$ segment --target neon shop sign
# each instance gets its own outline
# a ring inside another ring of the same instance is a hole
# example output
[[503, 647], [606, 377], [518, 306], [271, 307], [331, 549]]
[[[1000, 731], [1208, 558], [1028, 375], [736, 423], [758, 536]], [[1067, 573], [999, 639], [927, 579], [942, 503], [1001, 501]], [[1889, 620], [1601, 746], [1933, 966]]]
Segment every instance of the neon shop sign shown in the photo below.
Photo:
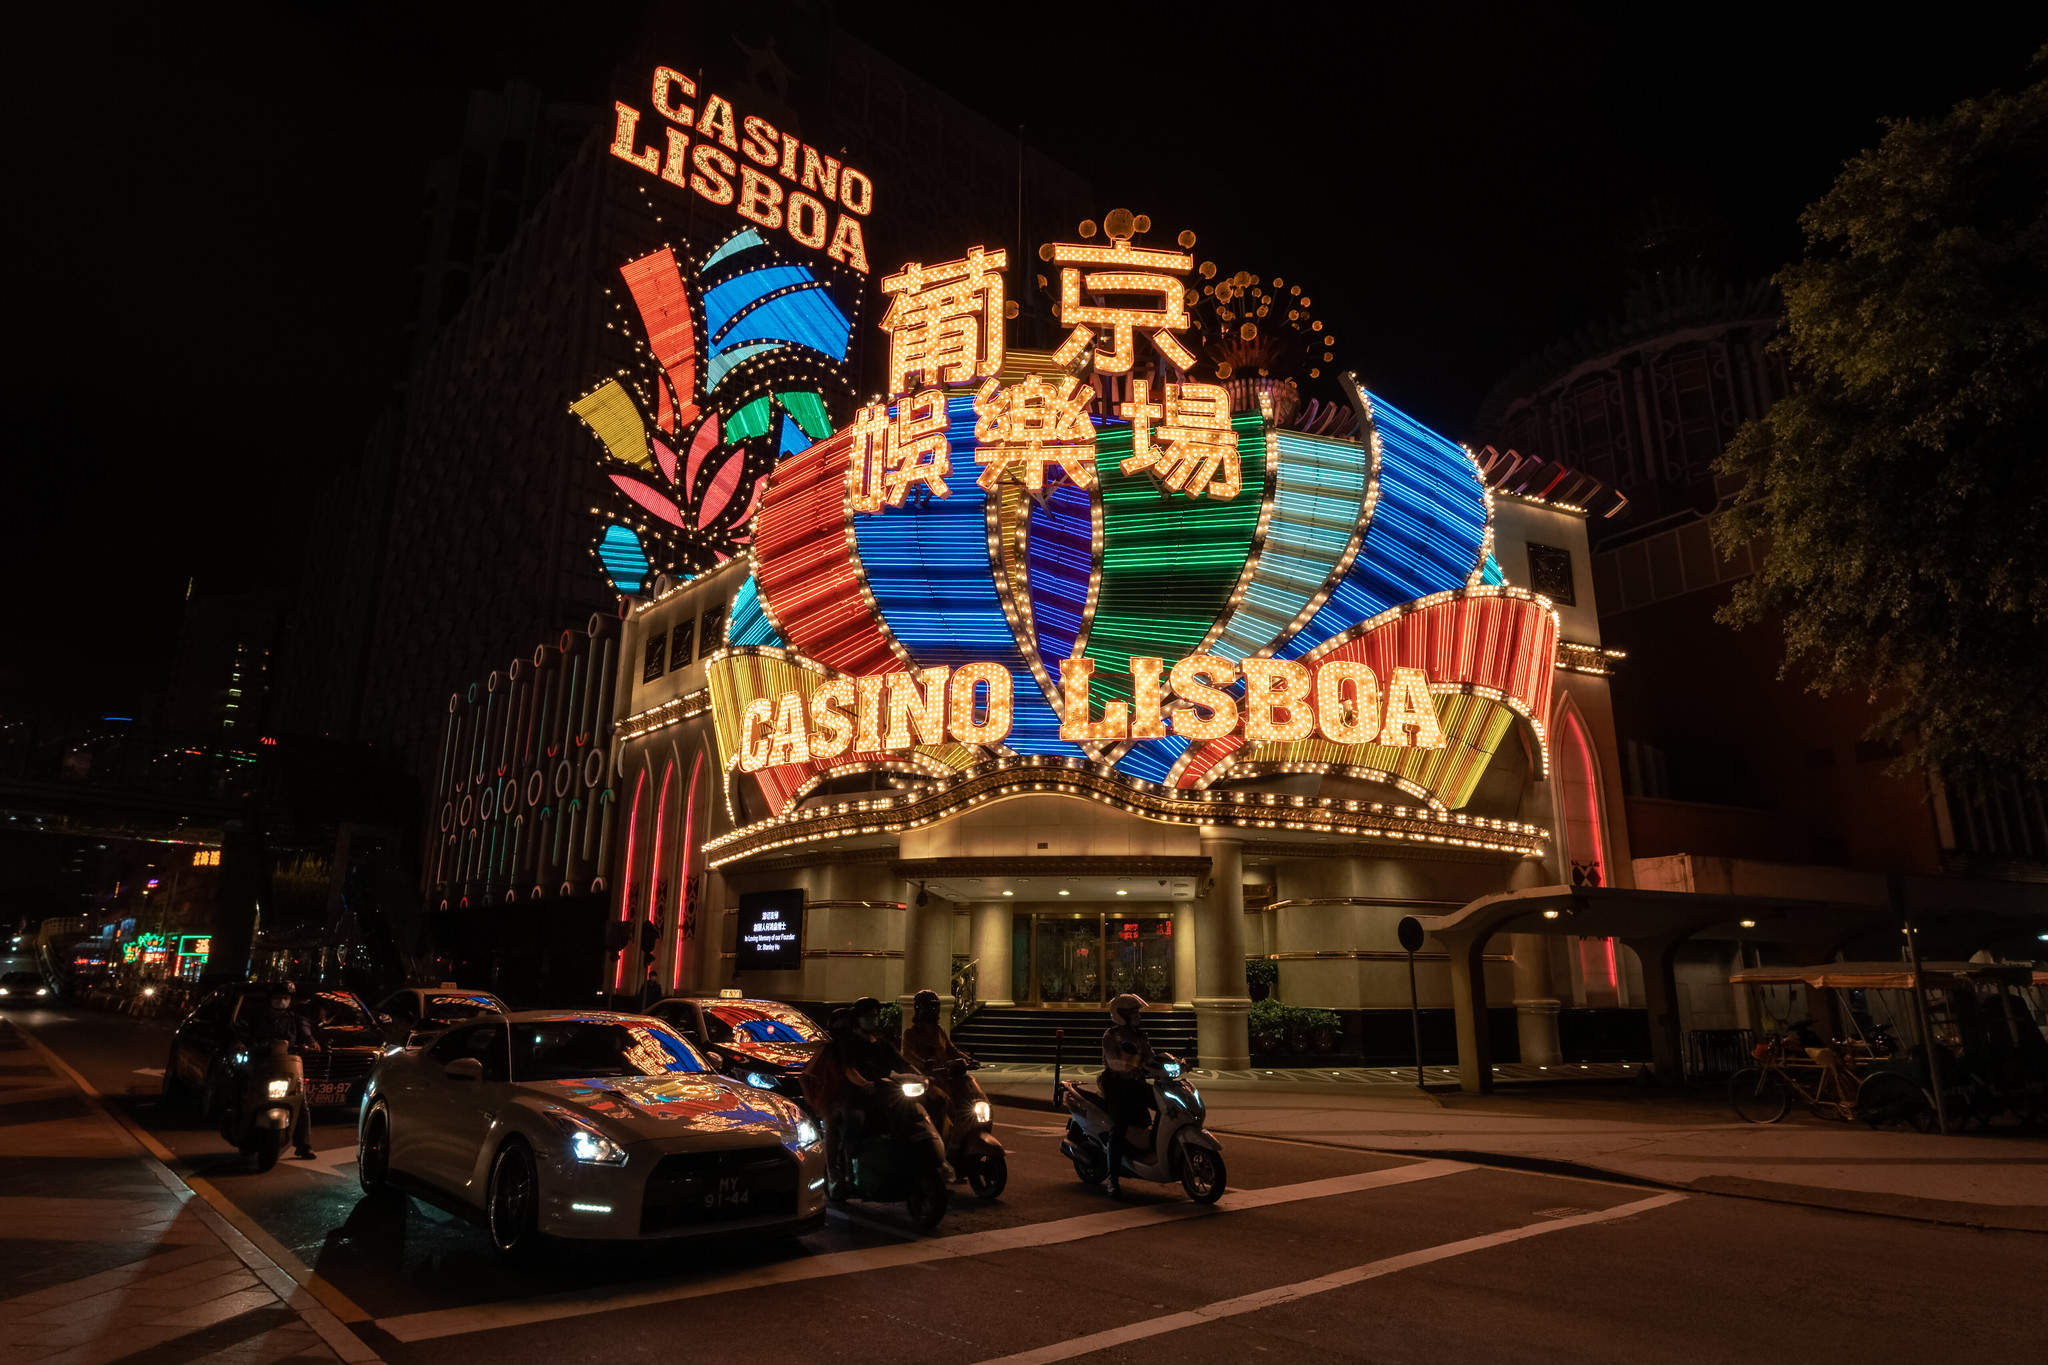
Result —
[[[1061, 740], [1098, 743], [1182, 736], [1195, 741], [1242, 734], [1247, 743], [1300, 741], [1318, 735], [1335, 744], [1432, 749], [1446, 745], [1428, 677], [1419, 667], [1393, 667], [1384, 685], [1376, 669], [1361, 660], [1329, 659], [1313, 667], [1293, 660], [1194, 655], [1167, 667], [1159, 658], [1132, 658], [1133, 699], [1108, 701], [1097, 716], [1089, 698], [1093, 661], [1084, 657], [1059, 660]], [[1007, 739], [1013, 722], [1014, 677], [1001, 663], [981, 662], [877, 675], [828, 678], [806, 694], [793, 690], [749, 701], [739, 732], [738, 768], [749, 773], [793, 763], [830, 762], [851, 753], [886, 753], [948, 741], [988, 747]], [[1242, 703], [1229, 690], [1243, 682]], [[1178, 702], [1167, 705], [1167, 685]]]
[[860, 220], [872, 214], [875, 190], [868, 175], [754, 115], [739, 116], [730, 100], [707, 90], [700, 105], [695, 80], [665, 65], [654, 70], [650, 104], [661, 121], [649, 129], [644, 142], [639, 127], [644, 112], [622, 101], [615, 101], [615, 137], [609, 151], [616, 157], [718, 206], [730, 206], [738, 216], [765, 229], [785, 231], [793, 241], [864, 274], [870, 271]]

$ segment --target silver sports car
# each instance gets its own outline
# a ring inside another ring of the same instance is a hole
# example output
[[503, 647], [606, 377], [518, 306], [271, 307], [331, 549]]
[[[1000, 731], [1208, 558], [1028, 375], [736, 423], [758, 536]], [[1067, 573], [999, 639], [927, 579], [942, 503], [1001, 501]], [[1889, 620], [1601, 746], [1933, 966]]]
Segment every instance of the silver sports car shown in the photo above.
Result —
[[655, 1018], [609, 1013], [527, 1012], [488, 1016], [450, 1028], [420, 1049], [390, 1049], [369, 1077], [359, 1115], [359, 1172], [366, 1193], [410, 1193], [484, 1224], [500, 1253], [521, 1254], [546, 1238], [657, 1239], [741, 1231], [803, 1231], [822, 1222], [826, 1205], [823, 1134], [801, 1110], [778, 1095], [717, 1074], [683, 1038]]

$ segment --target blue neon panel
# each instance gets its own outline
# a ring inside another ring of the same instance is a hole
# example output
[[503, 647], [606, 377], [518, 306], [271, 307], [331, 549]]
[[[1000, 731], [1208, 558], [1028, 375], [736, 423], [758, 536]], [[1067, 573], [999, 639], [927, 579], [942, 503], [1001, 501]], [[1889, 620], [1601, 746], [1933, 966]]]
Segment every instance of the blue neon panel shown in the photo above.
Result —
[[814, 443], [802, 430], [798, 423], [793, 417], [786, 415], [781, 420], [781, 431], [777, 458], [802, 451]]
[[629, 595], [638, 595], [643, 589], [649, 575], [650, 563], [635, 532], [615, 524], [608, 527], [596, 551], [616, 590]]
[[1141, 741], [1133, 745], [1115, 764], [1118, 771], [1129, 776], [1162, 784], [1166, 782], [1173, 764], [1190, 746], [1191, 741], [1181, 736], [1170, 736], [1164, 739]]
[[978, 481], [972, 397], [964, 394], [948, 400], [951, 453], [950, 497], [920, 501], [914, 492], [903, 507], [853, 516], [855, 540], [869, 590], [883, 621], [919, 667], [989, 661], [1004, 665], [1013, 673], [1015, 708], [1009, 746], [1020, 753], [1081, 756], [1080, 747], [1057, 738], [1058, 720], [1028, 667], [1002, 609], [991, 568], [987, 542], [986, 495]]
[[775, 629], [763, 610], [756, 580], [750, 575], [736, 595], [730, 609], [727, 642], [734, 646], [768, 646], [783, 647], [787, 644]]
[[1092, 564], [1092, 519], [1089, 493], [1071, 484], [1058, 484], [1041, 504], [1031, 503], [1027, 547], [1027, 584], [1041, 661], [1056, 675], [1059, 660], [1071, 657], [1082, 622]]
[[736, 344], [761, 340], [799, 344], [842, 362], [846, 356], [851, 324], [823, 288], [801, 289], [769, 300], [739, 318], [718, 342], [720, 349]]
[[744, 250], [765, 245], [764, 241], [753, 228], [741, 230], [719, 247], [704, 261], [700, 271], [707, 271], [722, 261]]
[[1485, 491], [1472, 464], [1460, 447], [1372, 395], [1367, 395], [1381, 447], [1379, 498], [1371, 524], [1350, 571], [1307, 625], [1275, 652], [1276, 657], [1295, 658], [1354, 625], [1391, 608], [1429, 594], [1465, 586], [1478, 562], [1486, 528]]
[[776, 291], [800, 285], [816, 283], [815, 276], [805, 267], [780, 265], [745, 272], [706, 290], [703, 297], [708, 338], [714, 347], [722, 343], [721, 335], [734, 319]]
[[1363, 444], [1282, 431], [1274, 439], [1280, 451], [1275, 470], [1275, 494], [1262, 551], [1238, 604], [1212, 649], [1215, 654], [1238, 660], [1276, 642], [1336, 574], [1362, 514], [1367, 489], [1368, 457]]

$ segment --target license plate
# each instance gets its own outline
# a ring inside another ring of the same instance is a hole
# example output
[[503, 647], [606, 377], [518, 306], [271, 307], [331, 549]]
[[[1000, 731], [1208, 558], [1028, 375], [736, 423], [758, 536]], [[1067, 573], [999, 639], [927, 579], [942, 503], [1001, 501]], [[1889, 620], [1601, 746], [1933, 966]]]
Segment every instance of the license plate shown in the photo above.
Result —
[[700, 1207], [707, 1212], [713, 1211], [745, 1209], [751, 1201], [751, 1184], [746, 1176], [707, 1177], [701, 1181], [699, 1191]]
[[303, 1087], [305, 1102], [309, 1105], [341, 1105], [346, 1103], [350, 1087], [347, 1082], [333, 1081], [306, 1081]]

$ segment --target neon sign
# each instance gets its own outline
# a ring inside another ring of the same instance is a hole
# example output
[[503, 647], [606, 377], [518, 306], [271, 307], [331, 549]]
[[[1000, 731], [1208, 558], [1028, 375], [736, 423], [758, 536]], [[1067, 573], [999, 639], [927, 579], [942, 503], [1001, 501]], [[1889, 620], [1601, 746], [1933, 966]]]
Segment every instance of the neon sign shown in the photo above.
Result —
[[874, 187], [868, 176], [755, 115], [740, 116], [727, 98], [707, 91], [701, 109], [687, 102], [699, 95], [695, 80], [665, 65], [652, 73], [651, 106], [662, 121], [649, 131], [661, 134], [660, 142], [643, 143], [639, 127], [643, 111], [615, 100], [615, 137], [609, 151], [620, 160], [717, 206], [730, 206], [737, 215], [762, 228], [783, 231], [796, 243], [866, 275], [870, 269], [860, 222], [874, 211]]

